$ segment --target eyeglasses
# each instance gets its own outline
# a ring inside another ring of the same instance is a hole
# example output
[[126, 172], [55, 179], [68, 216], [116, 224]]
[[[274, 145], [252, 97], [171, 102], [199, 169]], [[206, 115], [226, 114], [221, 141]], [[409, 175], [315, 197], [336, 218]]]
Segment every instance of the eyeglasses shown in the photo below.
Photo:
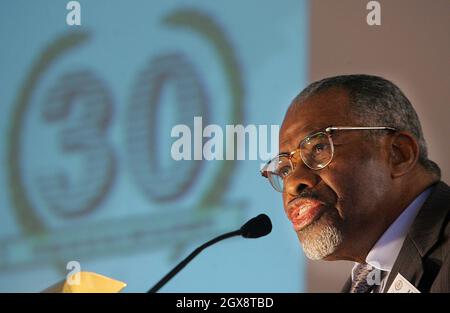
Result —
[[326, 167], [332, 161], [334, 154], [334, 146], [332, 138], [333, 131], [352, 130], [382, 130], [397, 131], [396, 128], [384, 126], [368, 127], [350, 127], [352, 126], [338, 127], [331, 126], [312, 134], [301, 140], [297, 149], [289, 153], [280, 153], [266, 164], [261, 171], [262, 176], [266, 177], [275, 190], [279, 192], [284, 192], [285, 179], [290, 176], [294, 171], [301, 159], [307, 167], [313, 170], [320, 170]]

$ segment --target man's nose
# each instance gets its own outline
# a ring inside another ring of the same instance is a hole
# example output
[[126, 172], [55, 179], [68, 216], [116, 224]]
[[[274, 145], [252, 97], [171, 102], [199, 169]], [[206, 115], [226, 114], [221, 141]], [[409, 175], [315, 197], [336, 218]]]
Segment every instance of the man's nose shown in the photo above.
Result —
[[285, 192], [291, 195], [297, 196], [298, 195], [307, 188], [312, 188], [317, 185], [320, 180], [320, 176], [314, 171], [307, 167], [303, 162], [299, 162], [296, 167], [292, 174], [286, 178], [284, 189], [285, 187]]

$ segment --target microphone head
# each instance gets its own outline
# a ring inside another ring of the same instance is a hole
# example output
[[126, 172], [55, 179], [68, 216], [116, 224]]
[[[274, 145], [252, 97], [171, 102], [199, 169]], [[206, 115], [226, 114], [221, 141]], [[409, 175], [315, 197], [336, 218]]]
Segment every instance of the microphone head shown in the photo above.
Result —
[[266, 235], [270, 233], [272, 229], [272, 224], [270, 218], [265, 214], [261, 214], [246, 222], [240, 229], [241, 235], [245, 238], [258, 238]]

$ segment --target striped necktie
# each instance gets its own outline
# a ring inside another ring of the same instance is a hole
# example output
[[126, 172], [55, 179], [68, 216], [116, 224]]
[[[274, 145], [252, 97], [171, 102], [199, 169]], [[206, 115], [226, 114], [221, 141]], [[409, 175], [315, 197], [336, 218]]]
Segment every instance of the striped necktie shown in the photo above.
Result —
[[358, 264], [354, 272], [352, 284], [350, 289], [350, 293], [367, 293], [371, 291], [375, 286], [375, 284], [369, 284], [368, 279], [369, 274], [374, 270], [375, 270], [371, 265], [367, 264]]

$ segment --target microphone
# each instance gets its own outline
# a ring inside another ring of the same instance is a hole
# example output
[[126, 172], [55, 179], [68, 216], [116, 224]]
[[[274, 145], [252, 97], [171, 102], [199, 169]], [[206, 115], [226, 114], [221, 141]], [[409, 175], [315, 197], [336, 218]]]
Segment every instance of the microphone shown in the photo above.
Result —
[[222, 240], [232, 237], [237, 236], [241, 236], [245, 238], [257, 238], [265, 236], [271, 232], [272, 228], [272, 224], [270, 218], [265, 214], [261, 214], [246, 222], [239, 230], [237, 230], [223, 234], [207, 242], [200, 246], [196, 249], [176, 266], [148, 291], [147, 293], [155, 293], [163, 286], [172, 278], [182, 269], [196, 256], [202, 251], [206, 248]]
[[245, 238], [257, 238], [265, 236], [271, 232], [272, 226], [270, 218], [265, 214], [261, 214], [246, 222], [239, 230], [241, 236]]

